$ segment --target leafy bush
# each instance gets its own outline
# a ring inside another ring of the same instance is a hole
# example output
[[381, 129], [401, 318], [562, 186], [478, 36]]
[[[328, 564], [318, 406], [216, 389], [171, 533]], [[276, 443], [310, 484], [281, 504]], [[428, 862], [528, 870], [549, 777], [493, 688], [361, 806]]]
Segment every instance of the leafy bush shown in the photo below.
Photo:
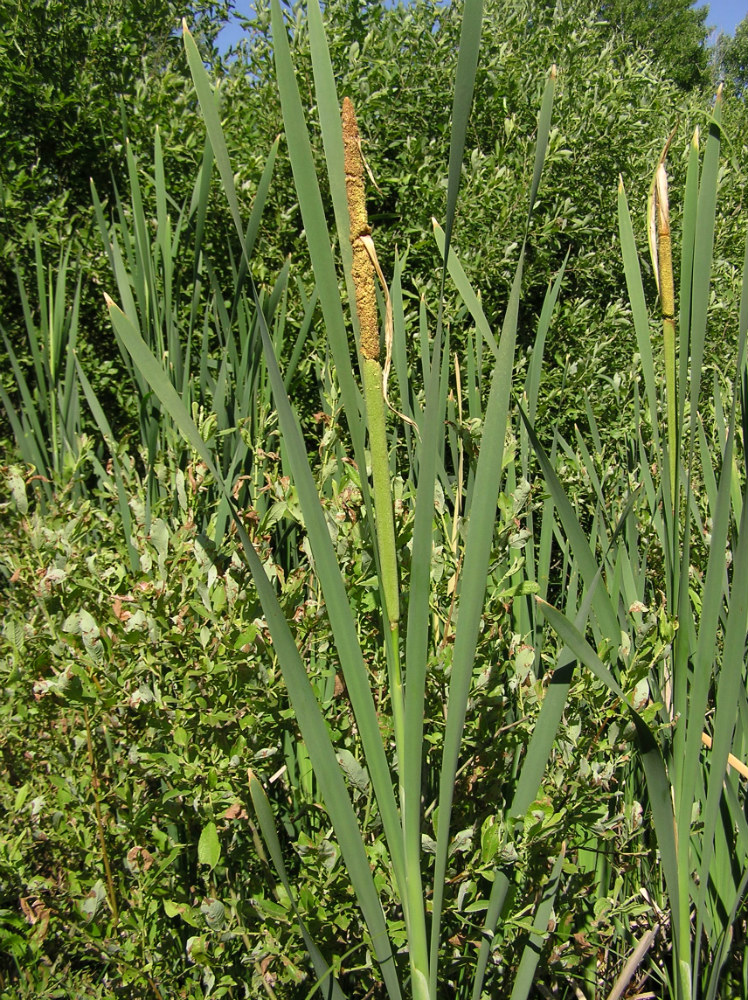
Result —
[[[145, 531], [146, 490], [123, 454], [138, 570], [129, 569], [112, 479], [82, 503], [61, 495], [42, 515], [33, 509], [33, 485], [18, 466], [3, 470], [15, 500], [5, 505], [2, 542], [4, 591], [2, 793], [7, 825], [0, 862], [4, 986], [13, 981], [22, 995], [147, 995], [200, 995], [200, 983], [215, 996], [234, 995], [228, 987], [260, 975], [259, 964], [271, 955], [285, 955], [272, 974], [292, 982], [302, 976], [293, 931], [270, 937], [263, 918], [283, 911], [272, 897], [247, 817], [246, 767], [261, 762], [277, 771], [288, 751], [288, 705], [279, 686], [259, 608], [241, 566], [220, 556], [194, 525], [203, 479], [199, 467], [161, 473], [170, 497], [179, 502], [176, 518], [154, 509], [149, 531]], [[285, 588], [289, 616], [302, 608], [299, 579]]]

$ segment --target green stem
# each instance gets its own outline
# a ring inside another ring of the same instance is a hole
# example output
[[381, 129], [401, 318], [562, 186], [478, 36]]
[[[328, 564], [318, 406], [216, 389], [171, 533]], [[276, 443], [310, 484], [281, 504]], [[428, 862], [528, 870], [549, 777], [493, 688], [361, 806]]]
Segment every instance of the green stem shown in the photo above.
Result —
[[363, 377], [370, 443], [377, 539], [381, 568], [383, 594], [387, 618], [391, 629], [395, 628], [399, 620], [399, 586], [394, 521], [384, 407], [382, 368], [378, 360], [370, 358], [363, 358]]
[[109, 903], [113, 921], [113, 926], [117, 927], [119, 916], [116, 895], [106, 843], [103, 819], [99, 794], [99, 781], [94, 752], [89, 717], [87, 709], [84, 705], [84, 720], [85, 724], [88, 755], [92, 778], [92, 787], [97, 827], [106, 879]]
[[[371, 456], [374, 506], [384, 608], [387, 621], [385, 648], [388, 672], [394, 734], [398, 763], [399, 793], [402, 817], [406, 815], [406, 789], [404, 781], [405, 739], [405, 696], [400, 657], [399, 622], [400, 607], [398, 570], [388, 446], [387, 446], [382, 367], [377, 359], [364, 357], [362, 367]], [[414, 1000], [430, 1000], [428, 949], [420, 865], [420, 850], [413, 854], [406, 842], [406, 885], [401, 887], [401, 900], [408, 932], [411, 991]]]

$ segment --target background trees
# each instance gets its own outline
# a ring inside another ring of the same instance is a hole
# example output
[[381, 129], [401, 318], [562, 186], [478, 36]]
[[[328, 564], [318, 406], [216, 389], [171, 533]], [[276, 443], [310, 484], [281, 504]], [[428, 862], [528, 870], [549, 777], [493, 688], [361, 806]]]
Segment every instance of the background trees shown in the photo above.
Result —
[[123, 127], [150, 130], [168, 112], [163, 94], [159, 103], [158, 90], [167, 86], [169, 73], [184, 74], [178, 30], [182, 16], [192, 24], [209, 60], [219, 59], [213, 42], [229, 4], [195, 0], [151, 0], [147, 2], [87, 0], [30, 0], [22, 5], [5, 0], [0, 7], [0, 131], [3, 153], [0, 169], [5, 213], [0, 234], [0, 257], [18, 249], [18, 241], [32, 217], [40, 227], [57, 227], [61, 235], [71, 232], [71, 223], [90, 206], [90, 178], [105, 194], [110, 188], [112, 173], [121, 175]]
[[708, 55], [705, 45], [709, 32], [706, 22], [708, 17], [708, 6], [693, 7], [690, 0], [601, 0], [597, 5], [600, 14], [616, 32], [651, 55], [658, 64], [664, 75], [686, 91], [708, 83]]
[[[102, 328], [100, 290], [102, 250], [93, 221], [91, 183], [105, 203], [113, 203], [116, 186], [122, 187], [127, 174], [123, 145], [126, 135], [136, 147], [152, 147], [156, 126], [165, 134], [168, 162], [186, 179], [192, 175], [203, 145], [202, 130], [197, 128], [194, 97], [186, 84], [186, 70], [179, 29], [183, 16], [192, 27], [207, 62], [220, 72], [221, 60], [214, 41], [230, 7], [230, 0], [32, 0], [22, 3], [0, 0], [0, 295], [3, 329], [24, 357], [25, 324], [19, 294], [18, 279], [28, 284], [34, 271], [34, 246], [37, 233], [46, 265], [56, 265], [63, 247], [82, 276], [81, 309], [86, 335], [78, 345], [84, 354], [93, 348], [104, 362], [114, 356], [109, 335]], [[12, 392], [14, 381], [6, 367], [1, 377]]]
[[718, 70], [724, 77], [728, 86], [739, 97], [744, 95], [748, 86], [748, 15], [738, 25], [733, 37], [721, 36], [718, 40], [716, 48]]
[[[643, 190], [651, 163], [675, 124], [683, 121], [671, 147], [670, 168], [676, 175], [683, 166], [694, 102], [708, 81], [705, 10], [680, 0], [569, 0], [565, 3], [488, 0], [456, 244], [491, 316], [501, 314], [513, 268], [511, 251], [524, 225], [521, 205], [529, 171], [538, 87], [551, 62], [560, 69], [547, 187], [533, 223], [536, 231], [526, 271], [523, 307], [528, 318], [538, 313], [546, 280], [571, 252], [562, 308], [564, 326], [559, 358], [583, 331], [607, 330], [593, 339], [617, 339], [623, 278], [616, 263], [615, 189], [620, 173], [629, 186]], [[104, 203], [113, 206], [115, 187], [126, 187], [125, 134], [147, 174], [156, 126], [160, 130], [170, 193], [178, 204], [189, 198], [205, 141], [178, 39], [180, 18], [186, 16], [213, 72], [222, 78], [222, 115], [245, 209], [249, 208], [268, 149], [284, 128], [275, 93], [268, 5], [258, 2], [243, 41], [229, 62], [217, 52], [214, 41], [231, 0], [154, 0], [144, 5], [128, 0], [62, 3], [34, 0], [21, 6], [2, 0], [0, 43], [0, 287], [4, 328], [20, 350], [25, 332], [15, 270], [28, 277], [35, 228], [40, 233], [45, 262], [54, 264], [63, 245], [82, 272], [83, 353], [94, 344], [98, 359], [117, 359], [101, 314], [101, 286], [109, 269], [92, 218], [90, 180]], [[326, 25], [339, 87], [353, 98], [377, 188], [369, 190], [369, 211], [385, 261], [407, 248], [414, 296], [432, 280], [434, 253], [430, 219], [441, 212], [450, 112], [440, 96], [448, 90], [459, 19], [453, 9], [424, 0], [401, 7], [333, 0], [325, 6]], [[291, 253], [296, 273], [306, 274], [306, 251], [297, 209], [286, 201], [291, 171], [281, 144], [255, 264], [259, 276], [274, 274]], [[222, 200], [216, 198], [207, 224], [215, 274], [228, 274], [235, 248]], [[315, 106], [303, 6], [292, 8], [294, 54], [310, 108]], [[723, 66], [737, 93], [741, 86], [744, 25], [725, 49]], [[738, 164], [742, 133], [736, 117], [734, 164]], [[727, 172], [726, 183], [738, 182], [740, 170]], [[480, 208], [491, 203], [490, 222]]]

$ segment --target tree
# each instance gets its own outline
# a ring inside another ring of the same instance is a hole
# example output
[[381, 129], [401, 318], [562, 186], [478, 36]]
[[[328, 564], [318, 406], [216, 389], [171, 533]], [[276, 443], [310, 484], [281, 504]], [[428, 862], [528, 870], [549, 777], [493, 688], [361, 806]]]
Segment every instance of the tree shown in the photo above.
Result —
[[709, 54], [705, 44], [710, 31], [705, 24], [709, 7], [692, 8], [693, 0], [539, 0], [540, 18], [544, 20], [596, 17], [603, 35], [613, 33], [630, 46], [634, 45], [657, 63], [666, 78], [686, 91], [705, 85], [709, 79]]
[[[191, 179], [202, 149], [203, 133], [184, 57], [180, 28], [181, 18], [187, 19], [208, 63], [220, 61], [214, 40], [230, 10], [231, 0], [23, 0], [0, 0], [0, 295], [2, 328], [23, 358], [27, 353], [24, 317], [18, 292], [19, 275], [32, 287], [35, 231], [39, 234], [45, 263], [56, 265], [63, 246], [88, 279], [102, 258], [99, 240], [92, 226], [91, 181], [102, 199], [112, 201], [115, 185], [122, 186], [128, 172], [122, 146], [125, 133], [149, 149], [157, 123], [172, 141], [165, 143], [172, 161], [186, 158], [190, 164], [176, 164]], [[82, 313], [86, 330], [97, 332], [101, 295], [95, 279], [83, 282]], [[16, 389], [8, 366], [0, 375], [11, 394]]]
[[721, 73], [729, 89], [733, 89], [737, 96], [743, 96], [748, 88], [748, 15], [738, 24], [733, 37], [722, 35], [718, 41], [718, 58]]
[[692, 0], [593, 0], [593, 6], [604, 21], [627, 41], [642, 49], [658, 62], [666, 76], [684, 90], [691, 90], [708, 83], [708, 53], [705, 45], [709, 32], [706, 22], [709, 7], [703, 6], [693, 9]]
[[0, 259], [6, 261], [26, 245], [28, 224], [34, 219], [41, 230], [74, 233], [80, 212], [89, 210], [91, 178], [104, 194], [110, 191], [112, 172], [117, 170], [123, 128], [122, 113], [131, 115], [148, 91], [157, 89], [169, 68], [183, 59], [178, 29], [183, 16], [193, 25], [208, 60], [218, 57], [213, 43], [230, 6], [227, 0], [63, 0], [0, 0], [0, 147], [4, 151], [0, 165]]

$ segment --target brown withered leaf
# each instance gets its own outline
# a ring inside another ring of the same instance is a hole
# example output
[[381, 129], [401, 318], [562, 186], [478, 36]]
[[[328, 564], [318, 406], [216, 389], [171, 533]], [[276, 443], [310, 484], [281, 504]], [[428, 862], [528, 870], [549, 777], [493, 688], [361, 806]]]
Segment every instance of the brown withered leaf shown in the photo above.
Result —
[[224, 818], [228, 820], [239, 819], [247, 819], [248, 817], [246, 810], [242, 806], [240, 802], [234, 802], [223, 814]]
[[145, 848], [136, 844], [127, 852], [127, 862], [129, 867], [132, 872], [137, 872], [141, 871], [146, 872], [152, 867], [154, 860], [150, 852]]

